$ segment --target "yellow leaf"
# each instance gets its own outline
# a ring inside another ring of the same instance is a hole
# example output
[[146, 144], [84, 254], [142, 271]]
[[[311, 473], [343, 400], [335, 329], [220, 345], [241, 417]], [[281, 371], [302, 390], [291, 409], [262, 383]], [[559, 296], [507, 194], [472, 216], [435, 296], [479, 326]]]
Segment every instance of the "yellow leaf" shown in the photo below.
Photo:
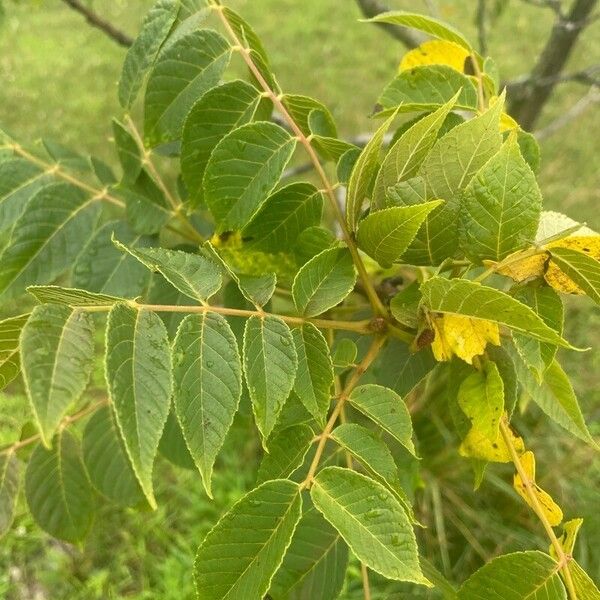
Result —
[[[583, 523], [583, 518], [576, 518], [564, 523], [563, 528], [563, 533], [558, 539], [565, 553], [572, 556], [574, 547], [579, 530]], [[551, 556], [557, 560], [556, 552], [553, 545], [550, 545], [549, 552]]]
[[498, 263], [494, 261], [484, 260], [483, 263], [486, 268], [495, 268], [498, 273], [509, 277], [515, 281], [520, 283], [532, 279], [541, 277], [544, 275], [548, 254], [544, 253], [519, 259], [518, 256], [523, 251], [517, 251], [503, 260], [504, 266], [497, 268]]
[[[557, 291], [570, 294], [583, 294], [582, 290], [549, 259], [549, 253], [544, 252], [536, 255], [518, 259], [522, 251], [517, 251], [506, 258], [500, 263], [484, 259], [483, 263], [486, 268], [495, 268], [497, 273], [504, 275], [520, 283], [531, 279], [544, 277], [547, 283]], [[548, 249], [559, 247], [575, 249], [600, 261], [600, 235], [594, 235], [578, 236], [572, 235], [548, 244], [541, 248]]]
[[[591, 236], [570, 236], [549, 244], [545, 247], [550, 248], [562, 247], [560, 248], [569, 248], [584, 253], [597, 260], [600, 260], [600, 235], [595, 235]], [[568, 294], [584, 294], [583, 290], [578, 286], [566, 275], [550, 260], [544, 276], [547, 283], [557, 291]]]
[[[500, 433], [495, 441], [487, 437], [478, 429], [472, 428], [464, 439], [459, 448], [459, 455], [466, 457], [477, 458], [493, 462], [507, 463], [512, 461], [512, 457], [510, 451]], [[512, 444], [518, 454], [522, 454], [525, 449], [523, 439], [517, 435], [509, 428]]]
[[468, 51], [459, 45], [452, 42], [440, 40], [431, 40], [425, 42], [416, 48], [410, 51], [404, 55], [399, 66], [399, 72], [411, 69], [418, 66], [429, 65], [446, 65], [460, 72], [464, 72], [464, 64], [469, 55]]
[[474, 357], [483, 354], [488, 342], [496, 345], [500, 345], [498, 324], [493, 322], [459, 315], [445, 314], [430, 317], [431, 327], [435, 335], [432, 345], [433, 353], [437, 361], [448, 361], [455, 355], [471, 365]]
[[[521, 457], [521, 463], [525, 472], [526, 476], [531, 484], [531, 488], [549, 523], [553, 526], [559, 525], [563, 518], [563, 514], [561, 509], [554, 501], [550, 495], [538, 486], [535, 482], [535, 457], [532, 451], [527, 451]], [[517, 472], [514, 476], [514, 486], [516, 490], [530, 507], [535, 508], [528, 492], [526, 484]]]

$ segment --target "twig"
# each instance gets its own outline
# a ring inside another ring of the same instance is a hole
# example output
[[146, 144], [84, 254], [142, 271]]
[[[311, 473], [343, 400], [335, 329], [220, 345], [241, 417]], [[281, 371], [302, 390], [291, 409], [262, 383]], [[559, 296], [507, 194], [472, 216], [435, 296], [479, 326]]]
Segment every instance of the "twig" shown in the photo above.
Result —
[[[428, 39], [425, 35], [407, 28], [386, 23], [376, 23], [380, 28], [410, 49], [415, 48]], [[388, 12], [389, 8], [385, 4], [379, 0], [357, 0], [357, 3], [363, 15], [367, 18], [372, 18], [382, 13]]]
[[62, 0], [70, 7], [77, 12], [83, 15], [89, 24], [103, 31], [107, 36], [120, 45], [125, 47], [129, 47], [133, 44], [133, 40], [130, 36], [123, 32], [89, 8], [83, 4], [78, 0]]

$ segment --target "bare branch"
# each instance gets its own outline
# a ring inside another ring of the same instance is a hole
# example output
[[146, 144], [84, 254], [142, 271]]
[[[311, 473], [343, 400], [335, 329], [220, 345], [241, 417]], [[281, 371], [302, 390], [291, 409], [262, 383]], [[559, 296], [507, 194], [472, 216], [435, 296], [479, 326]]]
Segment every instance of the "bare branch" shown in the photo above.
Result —
[[[378, 23], [377, 25], [408, 48], [411, 49], [416, 47], [428, 39], [425, 35], [404, 27], [383, 23]], [[357, 3], [363, 15], [367, 18], [371, 18], [390, 10], [384, 3], [379, 0], [357, 0]]]
[[80, 0], [63, 0], [69, 7], [83, 15], [89, 24], [99, 29], [121, 46], [128, 47], [132, 45], [133, 39], [89, 8], [80, 2]]
[[[551, 94], [570, 55], [581, 33], [591, 21], [590, 17], [599, 0], [574, 0], [567, 14], [555, 10], [557, 17], [549, 37], [527, 81], [519, 88], [513, 91], [510, 99], [509, 112], [525, 130], [531, 130], [535, 124]], [[556, 3], [551, 0], [542, 0], [528, 3], [553, 7]]]
[[600, 88], [594, 87], [589, 90], [587, 94], [578, 101], [568, 110], [555, 120], [543, 128], [533, 133], [539, 141], [552, 135], [580, 116], [592, 106], [600, 102]]

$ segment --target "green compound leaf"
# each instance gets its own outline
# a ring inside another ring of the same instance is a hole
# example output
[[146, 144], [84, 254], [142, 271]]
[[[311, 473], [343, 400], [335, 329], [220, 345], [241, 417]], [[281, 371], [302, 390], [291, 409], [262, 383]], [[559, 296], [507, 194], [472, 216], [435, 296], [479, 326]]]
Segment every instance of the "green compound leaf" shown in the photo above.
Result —
[[359, 462], [363, 465], [371, 477], [392, 491], [407, 513], [411, 520], [414, 520], [410, 503], [401, 486], [397, 468], [392, 455], [386, 444], [372, 431], [360, 425], [352, 423], [345, 423], [339, 425], [331, 434], [332, 439], [353, 456]]
[[79, 443], [75, 437], [67, 431], [63, 430], [53, 440], [52, 449], [45, 449], [41, 444], [36, 447], [29, 461], [25, 476], [25, 489], [28, 506], [34, 519], [41, 528], [54, 537], [73, 543], [84, 540], [91, 526], [94, 513], [94, 506], [92, 490], [81, 457], [81, 451]]
[[113, 242], [118, 249], [130, 255], [152, 271], [158, 271], [179, 291], [194, 300], [204, 303], [219, 290], [222, 284], [222, 277], [220, 268], [216, 263], [203, 256], [182, 251], [159, 248], [129, 248], [113, 238]]
[[366, 21], [377, 23], [387, 23], [406, 27], [416, 29], [436, 38], [458, 44], [467, 50], [472, 51], [472, 47], [465, 37], [457, 30], [451, 26], [437, 19], [416, 13], [412, 13], [404, 11], [391, 11], [382, 13]]
[[431, 311], [461, 315], [496, 322], [535, 339], [568, 348], [573, 348], [555, 330], [550, 327], [530, 308], [503, 292], [471, 281], [460, 279], [451, 280], [436, 276], [422, 284], [421, 291], [423, 296], [422, 305]]
[[346, 219], [348, 227], [351, 232], [355, 230], [361, 211], [364, 202], [370, 194], [371, 185], [379, 167], [379, 156], [384, 137], [397, 113], [394, 113], [380, 126], [364, 148], [355, 163], [351, 173], [347, 189], [346, 206]]
[[133, 104], [142, 85], [145, 77], [152, 65], [176, 18], [178, 10], [178, 0], [159, 0], [150, 10], [145, 17], [139, 34], [128, 51], [126, 55], [119, 83], [118, 95], [121, 106], [127, 109]]
[[[562, 301], [558, 293], [548, 286], [526, 286], [518, 289], [514, 295], [516, 299], [531, 307], [544, 321], [548, 325], [561, 335], [563, 331], [564, 309]], [[544, 372], [552, 362], [558, 348], [551, 344], [545, 344], [521, 334], [513, 333], [513, 340], [516, 347], [524, 361], [534, 372], [540, 382]]]
[[276, 252], [285, 251], [295, 247], [296, 241], [301, 233], [308, 228], [319, 225], [321, 221], [323, 205], [323, 198], [321, 193], [311, 184], [303, 182], [295, 182], [277, 190], [267, 199], [262, 207], [243, 232], [244, 239], [248, 239], [252, 247], [269, 252]]
[[30, 200], [15, 225], [12, 237], [0, 258], [0, 294], [6, 299], [13, 298], [23, 292], [26, 286], [33, 283], [40, 284], [49, 283], [73, 264], [76, 258], [87, 242], [95, 224], [99, 209], [98, 202], [91, 199], [80, 190], [64, 183], [44, 185]]
[[274, 189], [294, 151], [296, 140], [286, 131], [277, 125], [267, 122], [257, 122], [244, 125], [232, 131], [222, 139], [213, 150], [205, 170], [203, 184], [205, 201], [215, 218], [220, 232], [241, 229], [249, 223]]
[[254, 315], [247, 320], [244, 333], [243, 354], [244, 372], [252, 404], [257, 426], [264, 442], [273, 430], [280, 412], [293, 387], [298, 366], [298, 359], [291, 331], [284, 321], [274, 316], [259, 317]]
[[10, 452], [0, 455], [0, 538], [9, 530], [14, 520], [20, 485], [20, 469], [19, 462], [14, 452]]
[[502, 140], [498, 124], [503, 105], [503, 96], [494, 105], [483, 114], [456, 126], [437, 141], [425, 159], [418, 174], [422, 181], [423, 191], [419, 185], [414, 186], [414, 194], [398, 196], [396, 203], [407, 205], [423, 203], [422, 195], [427, 199], [444, 199], [446, 203], [430, 215], [404, 258], [412, 264], [437, 265], [447, 258], [453, 256], [458, 248], [459, 230], [460, 195], [480, 168], [500, 149]]
[[35, 307], [21, 333], [20, 345], [23, 375], [28, 397], [44, 444], [49, 447], [52, 438], [62, 418], [70, 407], [79, 399], [86, 387], [93, 367], [94, 347], [94, 325], [91, 315], [80, 310], [65, 306], [49, 304]]
[[138, 297], [148, 288], [150, 281], [150, 272], [133, 257], [118, 250], [111, 241], [114, 236], [129, 247], [138, 248], [147, 247], [156, 242], [153, 238], [135, 233], [125, 221], [112, 221], [102, 226], [94, 235], [78, 258], [73, 271], [72, 283], [74, 287], [93, 292], [129, 297]]
[[410, 414], [403, 400], [397, 393], [390, 389], [377, 384], [366, 384], [355, 388], [351, 393], [348, 399], [352, 406], [369, 418], [406, 448], [412, 455], [417, 456], [412, 439], [412, 424]]
[[348, 249], [344, 247], [335, 247], [323, 251], [312, 258], [302, 266], [296, 275], [292, 288], [292, 293], [297, 312], [307, 317], [319, 315], [338, 304], [347, 297], [354, 287], [357, 276], [351, 255]]
[[189, 193], [188, 203], [192, 207], [196, 207], [201, 203], [203, 195], [202, 182], [206, 166], [213, 150], [224, 136], [237, 128], [253, 120], [260, 100], [260, 94], [254, 86], [240, 80], [236, 80], [223, 84], [208, 91], [196, 102], [186, 118], [183, 129], [181, 153], [181, 171]]
[[294, 391], [310, 414], [323, 426], [331, 401], [332, 387], [334, 380], [333, 366], [328, 344], [322, 333], [312, 323], [306, 323], [302, 327], [293, 329], [292, 333], [298, 358], [298, 369], [294, 386]]
[[103, 406], [96, 410], [87, 423], [84, 431], [82, 440], [83, 460], [92, 484], [99, 492], [112, 501], [122, 506], [136, 506], [145, 503], [145, 498], [131, 465], [113, 414], [110, 406]]
[[35, 285], [27, 287], [27, 291], [37, 299], [41, 304], [59, 304], [74, 307], [106, 307], [111, 306], [118, 302], [126, 302], [125, 298], [90, 292], [75, 288], [67, 288], [59, 286], [38, 286]]
[[259, 468], [257, 480], [258, 484], [270, 480], [290, 477], [302, 464], [311, 444], [314, 434], [311, 428], [305, 424], [297, 424], [277, 431], [268, 441], [268, 453], [264, 454]]
[[199, 547], [196, 557], [194, 573], [198, 597], [204, 600], [217, 600], [260, 599], [267, 592], [272, 578], [281, 563], [301, 515], [302, 499], [298, 485], [288, 480], [276, 480], [267, 482], [250, 492], [232, 507], [213, 528]]
[[109, 313], [106, 336], [106, 377], [111, 401], [115, 411], [116, 421], [135, 472], [150, 506], [156, 508], [152, 483], [153, 465], [164, 426], [169, 412], [172, 388], [171, 354], [167, 332], [162, 320], [152, 312], [137, 310], [125, 304], [116, 304]]
[[231, 48], [225, 39], [215, 31], [203, 29], [195, 31], [180, 38], [159, 55], [148, 81], [146, 92], [144, 110], [145, 119], [144, 132], [147, 145], [151, 147], [178, 139], [181, 133], [183, 123], [193, 104], [208, 90], [217, 84], [230, 59]]
[[221, 314], [190, 314], [182, 321], [173, 345], [174, 369], [174, 403], [176, 414], [189, 450], [200, 472], [207, 494], [212, 498], [211, 481], [214, 462], [229, 430], [238, 407], [242, 389], [242, 371], [237, 342], [225, 318]]
[[557, 563], [549, 556], [539, 551], [515, 552], [514, 553], [500, 556], [490, 561], [469, 578], [460, 588], [458, 594], [458, 600], [566, 600], [567, 596], [563, 585], [559, 577]]
[[7, 386], [20, 373], [20, 365], [19, 340], [21, 331], [29, 318], [29, 314], [25, 314], [19, 316], [8, 318], [0, 321], [0, 390]]
[[515, 251], [531, 243], [535, 238], [542, 207], [542, 197], [534, 174], [522, 156], [515, 136], [510, 136], [499, 151], [478, 171], [464, 190], [460, 203], [460, 224], [461, 246], [466, 255], [476, 262], [480, 262], [484, 259], [499, 261]]
[[417, 234], [422, 224], [432, 210], [443, 204], [443, 200], [436, 200], [412, 206], [400, 206], [384, 209], [370, 214], [359, 223], [357, 234], [359, 247], [385, 268], [391, 267], [393, 263], [402, 256]]
[[598, 304], [600, 304], [600, 262], [582, 252], [568, 248], [563, 248], [557, 247], [551, 249], [551, 259], [554, 264], [585, 292], [584, 293]]
[[431, 585], [421, 572], [415, 536], [406, 513], [396, 498], [380, 484], [365, 476], [347, 469], [336, 467], [327, 467], [320, 472], [315, 479], [311, 488], [311, 497], [315, 506], [332, 525], [337, 529], [358, 559], [372, 569], [389, 579], [412, 582], [427, 585]]
[[435, 142], [440, 131], [448, 115], [454, 106], [457, 95], [437, 110], [419, 120], [406, 131], [390, 149], [384, 159], [374, 184], [373, 195], [371, 205], [372, 209], [384, 209], [387, 205], [387, 188], [399, 182], [415, 176], [425, 157]]
[[378, 100], [379, 104], [385, 109], [381, 116], [387, 115], [390, 110], [396, 109], [400, 112], [408, 112], [432, 110], [436, 110], [455, 98], [456, 108], [462, 108], [468, 110], [475, 110], [477, 106], [477, 91], [474, 83], [465, 75], [448, 66], [442, 65], [417, 66], [409, 70], [403, 71], [390, 82], [383, 91]]
[[9, 232], [22, 213], [30, 199], [38, 190], [49, 182], [50, 176], [28, 160], [17, 158], [0, 162], [0, 234], [3, 239], [5, 235], [7, 239], [0, 242], [0, 249], [8, 242]]
[[314, 507], [310, 506], [304, 512], [295, 532], [282, 564], [274, 577], [269, 594], [276, 600], [297, 600], [308, 599], [333, 600], [338, 597], [342, 589], [348, 564], [348, 548], [339, 534], [320, 514]]

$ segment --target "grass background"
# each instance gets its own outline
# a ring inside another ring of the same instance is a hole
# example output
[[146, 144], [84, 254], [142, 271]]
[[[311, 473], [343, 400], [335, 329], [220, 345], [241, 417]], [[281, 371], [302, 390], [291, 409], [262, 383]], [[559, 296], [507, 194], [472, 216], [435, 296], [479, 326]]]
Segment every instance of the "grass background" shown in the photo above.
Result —
[[[195, 548], [218, 515], [252, 485], [252, 469], [257, 460], [255, 444], [245, 436], [247, 416], [240, 416], [217, 466], [214, 504], [206, 500], [196, 473], [175, 470], [161, 462], [156, 477], [160, 510], [145, 514], [103, 507], [85, 548], [76, 548], [51, 540], [35, 526], [22, 504], [14, 530], [0, 542], [0, 596], [11, 600], [42, 599], [148, 598], [177, 599], [192, 597], [191, 567]], [[9, 2], [0, 32], [0, 124], [25, 143], [44, 136], [116, 163], [109, 132], [111, 116], [120, 114], [116, 96], [116, 84], [125, 50], [91, 27], [59, 0]], [[377, 28], [358, 22], [359, 12], [353, 0], [231, 0], [261, 36], [269, 52], [272, 65], [284, 90], [318, 97], [330, 107], [344, 136], [373, 130], [373, 123], [368, 118], [378, 93], [394, 73], [404, 48]], [[423, 546], [430, 557], [456, 581], [494, 553], [546, 545], [527, 509], [516, 503], [506, 482], [509, 469], [495, 469], [478, 494], [472, 494], [469, 471], [457, 465], [453, 447], [448, 445], [443, 415], [423, 414], [416, 424], [420, 438], [431, 445], [426, 465], [429, 483], [439, 482], [441, 507], [432, 485], [423, 497], [423, 511], [430, 510], [446, 524], [423, 533]], [[543, 142], [540, 184], [547, 206], [599, 227], [597, 208], [600, 197], [600, 123], [598, 105]], [[567, 517], [587, 517], [579, 547], [580, 558], [598, 578], [600, 560], [590, 551], [600, 543], [599, 490], [600, 466], [596, 458], [532, 410], [522, 426], [540, 456], [541, 480], [569, 507]], [[489, 52], [495, 59], [505, 80], [528, 71], [551, 27], [553, 12], [531, 6], [519, 0], [499, 0], [504, 9], [496, 19], [489, 35]], [[591, 425], [599, 434], [600, 392], [600, 351], [561, 357], [572, 378], [585, 413], [596, 421]], [[389, 7], [432, 12], [475, 39], [474, 0], [389, 1]], [[600, 312], [584, 299], [569, 302], [568, 338], [581, 347], [597, 343], [600, 331]], [[94, 0], [94, 9], [134, 35], [150, 0]], [[14, 439], [16, 430], [29, 418], [23, 396], [16, 390], [0, 395], [0, 444]], [[567, 68], [576, 71], [600, 61], [600, 21], [596, 21], [584, 34]], [[538, 124], [542, 128], [574, 103], [586, 90], [578, 84], [560, 85]], [[361, 597], [355, 567], [344, 598]]]

